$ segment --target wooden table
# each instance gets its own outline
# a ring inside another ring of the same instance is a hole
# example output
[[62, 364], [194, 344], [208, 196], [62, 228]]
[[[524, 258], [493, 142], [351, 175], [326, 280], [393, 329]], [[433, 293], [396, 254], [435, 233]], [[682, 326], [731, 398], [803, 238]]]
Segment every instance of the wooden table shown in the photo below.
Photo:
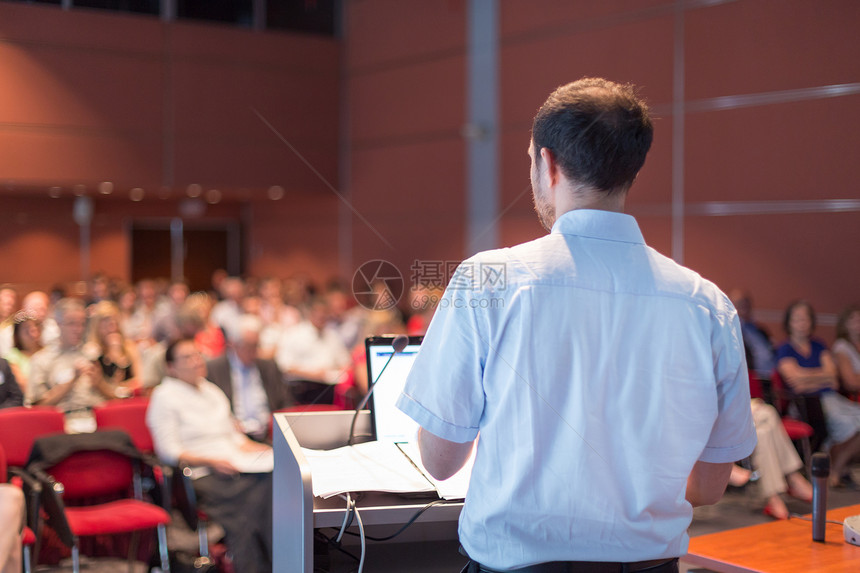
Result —
[[[835, 573], [860, 572], [860, 547], [845, 543], [842, 526], [828, 523], [826, 527], [825, 543], [812, 542], [811, 522], [800, 519], [790, 519], [725, 531], [691, 538], [688, 554], [681, 559], [686, 563], [725, 573], [769, 572], [792, 573]], [[860, 504], [827, 511], [828, 519], [841, 522], [845, 517], [860, 514]]]

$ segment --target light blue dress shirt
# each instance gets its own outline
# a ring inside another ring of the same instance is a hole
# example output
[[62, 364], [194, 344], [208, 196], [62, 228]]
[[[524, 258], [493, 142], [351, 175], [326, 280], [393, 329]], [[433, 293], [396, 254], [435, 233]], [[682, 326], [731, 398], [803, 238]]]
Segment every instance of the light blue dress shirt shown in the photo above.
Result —
[[554, 560], [635, 561], [686, 554], [692, 509], [685, 499], [686, 480], [696, 461], [732, 462], [750, 455], [757, 441], [750, 411], [748, 378], [738, 317], [728, 298], [711, 283], [646, 246], [635, 219], [625, 214], [579, 209], [561, 215], [549, 235], [515, 247], [481, 253], [462, 263], [445, 292], [397, 405], [427, 430], [450, 441], [465, 442], [480, 436], [471, 482], [459, 526], [461, 543], [472, 558], [494, 569], [509, 569]]

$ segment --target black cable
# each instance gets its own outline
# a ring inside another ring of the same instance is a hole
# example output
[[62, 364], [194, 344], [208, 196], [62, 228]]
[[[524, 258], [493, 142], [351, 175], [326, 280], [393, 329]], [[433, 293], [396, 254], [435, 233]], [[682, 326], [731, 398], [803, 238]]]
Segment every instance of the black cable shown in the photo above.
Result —
[[[365, 536], [367, 539], [375, 541], [387, 541], [396, 537], [402, 533], [417, 520], [417, 518], [432, 506], [445, 503], [449, 500], [439, 499], [440, 500], [435, 500], [427, 504], [419, 510], [398, 530], [394, 533], [388, 536], [377, 538], [378, 537]], [[358, 536], [359, 534], [352, 532], [346, 531], [345, 535]]]
[[355, 562], [359, 562], [359, 558], [353, 554], [346, 550], [342, 548], [342, 546], [329, 537], [317, 530], [317, 533], [325, 539], [328, 543], [330, 545], [342, 553], [346, 555], [355, 561]]

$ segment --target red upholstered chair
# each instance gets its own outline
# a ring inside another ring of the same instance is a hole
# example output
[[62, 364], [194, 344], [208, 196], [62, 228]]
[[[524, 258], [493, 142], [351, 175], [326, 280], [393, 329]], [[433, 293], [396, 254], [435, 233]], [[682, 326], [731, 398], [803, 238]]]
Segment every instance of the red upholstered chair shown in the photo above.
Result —
[[[80, 572], [78, 537], [132, 533], [129, 555], [129, 568], [133, 569], [140, 530], [157, 529], [162, 571], [169, 571], [166, 534], [166, 525], [170, 523], [170, 515], [160, 506], [129, 497], [134, 482], [139, 476], [137, 469], [140, 455], [125, 432], [105, 431], [92, 434], [55, 435], [39, 438], [35, 443], [28, 470], [42, 481], [42, 504], [47, 516], [47, 523], [57, 534], [62, 543], [71, 548], [74, 573]], [[120, 498], [92, 505], [68, 506], [66, 502], [84, 503], [86, 500]]]
[[17, 407], [0, 409], [0, 445], [5, 451], [8, 471], [13, 481], [24, 487], [25, 492], [28, 496], [28, 526], [37, 528], [40, 499], [40, 485], [23, 470], [28, 461], [33, 442], [37, 438], [44, 435], [64, 432], [64, 414], [53, 407], [43, 406], [30, 407]]
[[27, 464], [33, 442], [36, 438], [48, 434], [64, 432], [64, 416], [62, 412], [52, 407], [36, 407], [31, 408], [21, 407], [8, 408], [0, 410], [0, 444], [5, 448], [8, 466], [22, 468]]
[[[31, 554], [31, 550], [36, 541], [36, 537], [33, 531], [29, 526], [24, 528], [22, 543], [23, 547], [23, 564], [25, 573], [29, 573], [32, 571]], [[6, 456], [4, 448], [0, 444], [0, 483], [6, 483], [7, 479], [7, 471]]]
[[153, 440], [145, 421], [145, 415], [149, 402], [149, 398], [132, 398], [121, 400], [110, 400], [93, 409], [98, 429], [118, 428], [126, 431], [131, 437], [136, 447], [143, 453], [150, 454], [154, 452]]

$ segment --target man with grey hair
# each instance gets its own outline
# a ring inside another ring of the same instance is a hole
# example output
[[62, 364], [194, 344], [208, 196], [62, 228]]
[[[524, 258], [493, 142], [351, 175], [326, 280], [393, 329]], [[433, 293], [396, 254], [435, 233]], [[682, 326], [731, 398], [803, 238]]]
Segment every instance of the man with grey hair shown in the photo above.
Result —
[[282, 374], [274, 360], [259, 358], [258, 353], [262, 322], [257, 316], [245, 314], [238, 317], [228, 340], [228, 348], [226, 354], [207, 362], [207, 378], [224, 391], [230, 401], [232, 410], [244, 433], [253, 439], [260, 441], [267, 441], [272, 412], [288, 407], [292, 402], [291, 397], [283, 380]]
[[27, 389], [29, 403], [36, 405], [54, 405], [68, 414], [83, 413], [108, 398], [116, 398], [114, 391], [101, 375], [101, 370], [82, 352], [82, 347], [86, 325], [86, 314], [83, 302], [77, 299], [65, 298], [58, 302], [55, 309], [55, 318], [59, 328], [59, 338], [55, 343], [37, 352], [31, 359], [31, 371]]

